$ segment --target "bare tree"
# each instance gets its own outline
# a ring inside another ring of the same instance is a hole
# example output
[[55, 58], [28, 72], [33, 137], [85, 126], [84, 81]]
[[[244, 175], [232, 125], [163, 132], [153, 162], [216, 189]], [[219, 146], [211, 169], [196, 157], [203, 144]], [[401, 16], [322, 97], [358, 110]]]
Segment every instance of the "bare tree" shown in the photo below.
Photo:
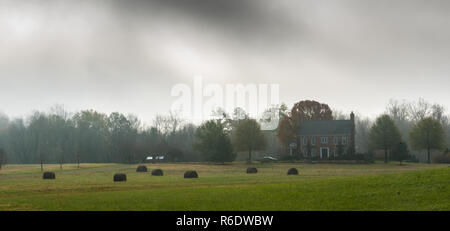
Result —
[[49, 114], [51, 115], [55, 115], [60, 117], [64, 119], [64, 121], [67, 121], [71, 116], [71, 114], [65, 109], [64, 105], [58, 104], [54, 104], [49, 110]]
[[431, 114], [430, 116], [434, 119], [438, 121], [445, 127], [449, 125], [449, 119], [447, 115], [445, 115], [445, 112], [446, 110], [444, 106], [437, 104], [435, 104], [431, 106]]
[[179, 113], [177, 112], [171, 112], [173, 111], [169, 112], [169, 122], [171, 125], [171, 132], [173, 133], [179, 129], [185, 121], [181, 117]]
[[230, 129], [229, 122], [233, 120], [232, 119], [230, 115], [225, 111], [226, 110], [222, 108], [218, 108], [214, 110], [213, 110], [211, 115], [213, 119], [219, 122], [225, 126], [225, 130], [229, 130]]
[[368, 118], [363, 118], [362, 119], [360, 115], [356, 116], [355, 127], [356, 132], [355, 141], [356, 151], [358, 152], [365, 153], [369, 151], [369, 145], [370, 129], [372, 125], [372, 121]]
[[333, 114], [332, 112], [333, 118], [333, 120], [347, 120], [351, 119], [349, 117], [349, 113], [344, 113], [343, 111], [335, 109], [332, 110]]
[[431, 111], [432, 105], [423, 99], [421, 97], [417, 102], [409, 104], [409, 114], [412, 121], [417, 122], [427, 117]]
[[142, 123], [138, 117], [135, 115], [131, 114], [127, 116], [127, 119], [130, 123], [130, 127], [135, 130], [140, 132], [144, 130], [143, 127]]
[[232, 133], [233, 129], [237, 127], [241, 121], [249, 117], [248, 116], [248, 115], [244, 109], [239, 107], [236, 107], [233, 111], [232, 115], [231, 115], [221, 108], [219, 108], [212, 112], [212, 115], [214, 119], [215, 120], [223, 125], [225, 130], [228, 133]]
[[169, 124], [166, 117], [162, 115], [156, 115], [155, 119], [153, 121], [153, 127], [154, 127], [160, 132], [163, 134], [166, 134], [168, 130], [170, 130]]
[[[416, 107], [414, 103], [410, 103], [405, 100], [401, 101], [391, 99], [388, 104], [386, 108], [385, 114], [389, 115], [392, 119], [399, 130], [403, 139], [407, 142], [409, 137], [408, 133], [413, 123], [411, 118], [414, 116], [412, 116], [412, 112], [416, 110], [420, 111], [417, 106]], [[421, 116], [417, 115], [415, 116], [419, 117]]]
[[174, 133], [175, 132], [181, 127], [184, 122], [184, 120], [180, 117], [179, 113], [170, 111], [169, 115], [165, 116], [161, 115], [157, 115], [153, 122], [153, 126], [157, 128], [162, 134], [167, 135], [170, 133]]
[[400, 102], [397, 100], [391, 99], [388, 104], [386, 108], [386, 114], [390, 115], [393, 120], [396, 121], [405, 121], [409, 120], [411, 107], [408, 103], [404, 100]]

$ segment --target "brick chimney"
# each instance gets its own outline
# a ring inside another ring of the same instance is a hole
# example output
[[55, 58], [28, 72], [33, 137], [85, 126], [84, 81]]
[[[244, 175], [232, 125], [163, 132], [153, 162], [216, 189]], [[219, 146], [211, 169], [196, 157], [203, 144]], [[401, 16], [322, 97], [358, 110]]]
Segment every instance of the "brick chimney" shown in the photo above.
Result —
[[351, 127], [351, 139], [350, 144], [353, 150], [353, 154], [355, 154], [356, 153], [355, 142], [356, 133], [355, 128], [355, 115], [352, 110], [350, 115]]

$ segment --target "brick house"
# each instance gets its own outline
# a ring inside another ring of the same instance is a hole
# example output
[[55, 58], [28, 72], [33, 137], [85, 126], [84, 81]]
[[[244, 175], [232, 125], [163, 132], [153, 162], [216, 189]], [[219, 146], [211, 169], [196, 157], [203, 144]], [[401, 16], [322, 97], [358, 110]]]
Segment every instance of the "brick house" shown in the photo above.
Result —
[[314, 158], [327, 159], [332, 156], [337, 157], [339, 152], [339, 145], [343, 145], [341, 150], [345, 153], [349, 150], [355, 150], [355, 117], [353, 111], [350, 116], [350, 120], [325, 120], [303, 121], [299, 128], [297, 137], [299, 138], [297, 146], [304, 157], [310, 156]]

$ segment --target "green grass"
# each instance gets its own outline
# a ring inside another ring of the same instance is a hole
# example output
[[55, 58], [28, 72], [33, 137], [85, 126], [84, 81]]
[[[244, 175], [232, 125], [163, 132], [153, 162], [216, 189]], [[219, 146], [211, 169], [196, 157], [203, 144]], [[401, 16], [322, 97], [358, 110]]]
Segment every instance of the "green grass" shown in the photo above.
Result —
[[[241, 162], [228, 165], [198, 164], [147, 164], [149, 170], [160, 168], [164, 170], [164, 176], [160, 177], [152, 176], [148, 173], [139, 173], [135, 171], [137, 165], [103, 164], [82, 164], [81, 170], [72, 164], [64, 165], [61, 171], [58, 165], [45, 165], [45, 169], [56, 172], [56, 180], [43, 180], [39, 165], [8, 165], [0, 171], [0, 210], [157, 210], [318, 210], [450, 210], [450, 168], [445, 164], [418, 164], [408, 163], [400, 167], [397, 163], [384, 164], [380, 163], [367, 165], [363, 164], [309, 164], [287, 163], [256, 165], [259, 174], [245, 174], [247, 165]], [[127, 173], [128, 182], [112, 182], [113, 174], [120, 172]], [[199, 179], [183, 179], [183, 173], [187, 170], [197, 170]], [[286, 171], [295, 166], [301, 173], [297, 176], [287, 176]]]

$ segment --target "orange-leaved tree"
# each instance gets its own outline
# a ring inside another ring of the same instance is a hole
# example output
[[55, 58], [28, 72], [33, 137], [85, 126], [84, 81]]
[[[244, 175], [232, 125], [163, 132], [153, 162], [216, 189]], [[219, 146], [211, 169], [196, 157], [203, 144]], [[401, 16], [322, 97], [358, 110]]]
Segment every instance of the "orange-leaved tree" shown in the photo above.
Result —
[[314, 120], [333, 120], [332, 111], [327, 104], [323, 104], [316, 101], [306, 100], [297, 103], [293, 106], [290, 112], [280, 118], [277, 134], [281, 147], [285, 150], [288, 144], [292, 142], [296, 142], [298, 147], [299, 139], [297, 136], [297, 132], [303, 121]]

